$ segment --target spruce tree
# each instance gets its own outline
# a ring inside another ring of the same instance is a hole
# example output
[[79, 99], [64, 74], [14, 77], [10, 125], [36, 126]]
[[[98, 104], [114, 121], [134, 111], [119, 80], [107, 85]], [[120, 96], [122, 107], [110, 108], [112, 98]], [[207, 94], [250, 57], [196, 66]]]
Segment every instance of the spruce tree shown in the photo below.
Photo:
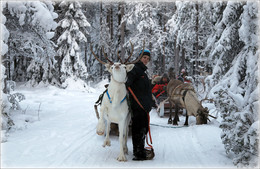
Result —
[[[56, 27], [56, 23], [52, 20], [57, 16], [53, 11], [53, 5], [49, 2], [43, 2], [36, 1], [32, 2], [7, 2], [6, 6], [4, 9], [4, 13], [7, 19], [5, 24], [10, 33], [10, 37], [8, 43], [9, 48], [8, 53], [3, 57], [10, 62], [6, 64], [8, 79], [23, 82], [30, 81], [32, 85], [36, 85], [42, 82], [49, 83], [52, 81], [52, 77], [53, 65], [55, 62], [54, 55], [55, 57], [54, 44], [50, 39], [52, 36], [52, 32]], [[41, 13], [45, 13], [45, 17], [42, 17]]]
[[259, 52], [257, 42], [258, 38], [257, 31], [259, 28], [257, 21], [258, 11], [256, 3], [252, 2], [242, 3], [234, 3], [228, 2], [223, 14], [222, 20], [218, 25], [222, 25], [223, 31], [216, 44], [218, 48], [212, 49], [212, 53], [217, 58], [213, 61], [216, 63], [212, 76], [208, 77], [208, 80], [213, 86], [210, 92], [210, 97], [219, 98], [215, 100], [217, 109], [221, 112], [222, 121], [219, 127], [222, 129], [221, 138], [227, 153], [234, 153], [234, 157], [233, 161], [236, 166], [247, 166], [251, 167], [257, 165], [258, 161], [258, 156], [259, 134], [258, 128], [259, 124], [258, 113], [258, 106], [259, 102], [258, 98], [259, 88], [259, 84], [257, 75], [258, 69], [257, 62], [259, 58]]
[[74, 2], [67, 2], [63, 1], [59, 4], [62, 9], [66, 11], [62, 20], [59, 20], [58, 27], [61, 27], [62, 32], [61, 36], [57, 39], [57, 43], [58, 47], [57, 52], [60, 59], [60, 74], [61, 72], [60, 80], [64, 87], [66, 88], [68, 84], [64, 82], [68, 79], [72, 79], [76, 81], [79, 79], [86, 81], [88, 74], [87, 69], [80, 55], [81, 50], [80, 47], [81, 43], [87, 42], [86, 34], [88, 34], [87, 29], [90, 25], [87, 20], [81, 9], [81, 3], [76, 1]]

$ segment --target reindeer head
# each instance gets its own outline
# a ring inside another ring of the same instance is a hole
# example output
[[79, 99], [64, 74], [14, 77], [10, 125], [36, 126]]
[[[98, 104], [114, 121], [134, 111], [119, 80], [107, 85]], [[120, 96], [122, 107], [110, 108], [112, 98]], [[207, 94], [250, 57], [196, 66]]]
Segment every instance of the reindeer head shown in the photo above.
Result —
[[[121, 62], [115, 62], [115, 63], [109, 59], [106, 55], [104, 51], [104, 48], [102, 48], [103, 52], [105, 57], [108, 62], [109, 63], [104, 62], [97, 57], [93, 51], [91, 45], [91, 51], [95, 58], [102, 64], [104, 64], [108, 71], [112, 76], [112, 78], [116, 81], [120, 83], [124, 83], [126, 81], [127, 73], [127, 72], [131, 71], [134, 66], [134, 62], [135, 63], [140, 60], [143, 54], [143, 53], [140, 55], [138, 59], [137, 59], [133, 62], [128, 62], [133, 53], [133, 46], [131, 42], [130, 42], [132, 49], [132, 51], [129, 57], [123, 62], [121, 59], [119, 55], [119, 50], [117, 53], [118, 57], [120, 61]], [[143, 47], [144, 49], [145, 44], [145, 42]]]
[[208, 120], [210, 121], [208, 117], [209, 116], [216, 119], [217, 118], [209, 114], [209, 111], [207, 107], [205, 109], [202, 105], [202, 102], [206, 100], [210, 101], [211, 102], [215, 101], [212, 99], [204, 98], [206, 99], [202, 99], [200, 102], [200, 106], [197, 112], [198, 115], [197, 115], [196, 119], [197, 123], [195, 124], [207, 124], [207, 120]]
[[196, 120], [196, 124], [207, 124], [208, 117], [209, 113], [209, 111], [207, 107], [205, 108], [204, 109], [201, 105], [201, 108], [200, 106], [197, 112]]
[[106, 67], [109, 73], [110, 72], [111, 74], [113, 79], [118, 82], [120, 83], [124, 83], [126, 81], [127, 73], [127, 72], [131, 71], [134, 66], [134, 64], [130, 64], [126, 65], [118, 62], [114, 63], [113, 65], [109, 64], [105, 64]]

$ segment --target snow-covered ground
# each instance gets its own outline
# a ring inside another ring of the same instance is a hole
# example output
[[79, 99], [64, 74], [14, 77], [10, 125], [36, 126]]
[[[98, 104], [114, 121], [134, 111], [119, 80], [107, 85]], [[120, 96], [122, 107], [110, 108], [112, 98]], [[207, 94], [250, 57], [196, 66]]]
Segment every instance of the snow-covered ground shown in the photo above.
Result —
[[104, 89], [104, 82], [99, 84], [94, 88], [89, 88], [89, 92], [84, 92], [77, 87], [64, 90], [51, 86], [47, 87], [42, 87], [30, 88], [23, 86], [18, 87], [16, 91], [23, 93], [27, 99], [19, 103], [24, 110], [19, 116], [17, 115], [15, 130], [10, 132], [6, 142], [1, 143], [1, 167], [6, 168], [11, 167], [20, 168], [27, 167], [34, 168], [39, 167], [43, 168], [52, 167], [84, 168], [101, 167], [107, 168], [111, 167], [130, 168], [140, 167], [149, 168], [161, 168], [165, 167], [174, 168], [217, 168], [236, 168], [232, 162], [232, 158], [227, 156], [220, 137], [221, 130], [218, 126], [218, 121], [213, 119], [206, 125], [195, 125], [195, 117], [189, 117], [189, 127], [183, 127], [184, 117], [181, 118], [178, 128], [167, 124], [167, 117], [160, 118], [155, 110], [150, 111], [151, 119], [151, 130], [155, 155], [155, 159], [148, 161], [132, 161], [133, 156], [131, 135], [128, 139], [129, 154], [127, 156], [128, 162], [118, 162], [116, 159], [119, 152], [119, 146], [118, 137], [114, 135], [111, 136], [111, 147], [102, 148], [104, 136], [98, 136], [95, 129], [97, 122], [97, 118], [93, 106], [99, 95]]

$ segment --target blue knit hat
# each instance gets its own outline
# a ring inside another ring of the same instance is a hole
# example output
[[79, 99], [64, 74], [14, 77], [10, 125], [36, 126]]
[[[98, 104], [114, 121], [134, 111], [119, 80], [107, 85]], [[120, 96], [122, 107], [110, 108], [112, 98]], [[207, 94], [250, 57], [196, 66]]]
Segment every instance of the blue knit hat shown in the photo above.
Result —
[[[150, 51], [148, 49], [144, 49], [144, 51], [143, 55], [146, 55], [150, 57]], [[139, 57], [141, 55], [143, 50], [141, 50], [139, 54]]]

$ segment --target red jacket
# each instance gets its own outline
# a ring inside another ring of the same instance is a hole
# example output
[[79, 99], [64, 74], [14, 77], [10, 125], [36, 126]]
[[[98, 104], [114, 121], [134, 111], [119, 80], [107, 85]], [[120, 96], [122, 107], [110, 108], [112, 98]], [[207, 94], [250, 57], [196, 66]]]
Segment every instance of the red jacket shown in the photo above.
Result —
[[157, 84], [153, 87], [152, 92], [156, 97], [157, 98], [161, 95], [167, 91], [164, 90], [164, 86], [167, 86], [168, 83], [163, 83], [165, 84]]

